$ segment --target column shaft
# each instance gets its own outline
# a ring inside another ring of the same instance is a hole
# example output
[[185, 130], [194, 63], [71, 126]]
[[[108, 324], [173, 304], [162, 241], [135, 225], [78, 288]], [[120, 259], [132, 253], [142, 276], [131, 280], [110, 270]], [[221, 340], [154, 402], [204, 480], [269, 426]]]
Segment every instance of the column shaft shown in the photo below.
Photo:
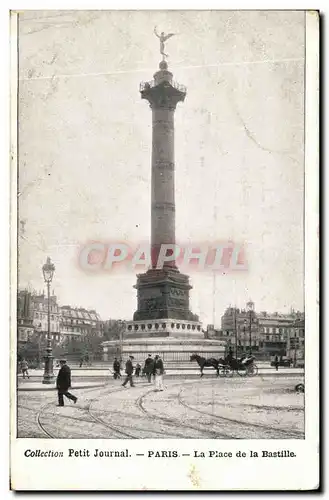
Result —
[[[175, 198], [174, 169], [174, 109], [161, 108], [153, 107], [152, 112], [153, 138], [152, 143], [152, 188], [151, 201], [152, 205], [151, 210], [151, 236], [152, 266], [156, 267], [159, 251], [161, 244], [175, 244]], [[170, 267], [174, 267], [175, 263], [173, 261], [167, 264]]]

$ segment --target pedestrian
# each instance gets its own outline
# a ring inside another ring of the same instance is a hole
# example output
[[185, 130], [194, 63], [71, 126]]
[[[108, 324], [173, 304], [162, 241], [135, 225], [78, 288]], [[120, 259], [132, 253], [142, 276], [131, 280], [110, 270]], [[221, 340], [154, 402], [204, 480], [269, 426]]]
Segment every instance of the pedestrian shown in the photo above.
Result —
[[278, 357], [276, 354], [274, 361], [274, 363], [276, 371], [278, 371], [279, 363]]
[[67, 391], [71, 386], [71, 370], [67, 364], [65, 359], [60, 359], [60, 365], [61, 367], [59, 371], [57, 376], [56, 385], [58, 392], [58, 406], [64, 406], [64, 400], [63, 396], [65, 395], [67, 398], [73, 400], [75, 404], [78, 398]]
[[115, 379], [121, 378], [121, 374], [120, 372], [121, 368], [120, 363], [116, 357], [115, 356], [113, 364], [114, 378]]
[[21, 362], [21, 367], [23, 378], [24, 380], [26, 377], [26, 375], [28, 379], [30, 378], [28, 372], [28, 365], [27, 361], [23, 358]]
[[138, 363], [137, 362], [135, 369], [135, 376], [138, 377], [140, 376], [141, 369], [141, 365]]
[[134, 369], [132, 361], [135, 358], [131, 354], [126, 362], [126, 366], [125, 370], [126, 376], [125, 380], [122, 385], [122, 386], [126, 387], [126, 385], [128, 382], [129, 380], [131, 388], [132, 387], [135, 387], [133, 381], [133, 375]]
[[84, 359], [83, 358], [82, 356], [80, 359], [79, 367], [82, 367]]
[[164, 390], [163, 385], [163, 381], [164, 367], [163, 362], [160, 356], [156, 354], [154, 361], [153, 369], [153, 373], [155, 377], [155, 390], [158, 391], [162, 391]]
[[148, 382], [151, 383], [151, 376], [152, 378], [154, 360], [152, 358], [151, 354], [149, 354], [147, 359], [145, 360], [144, 369], [145, 370], [143, 370], [147, 377]]

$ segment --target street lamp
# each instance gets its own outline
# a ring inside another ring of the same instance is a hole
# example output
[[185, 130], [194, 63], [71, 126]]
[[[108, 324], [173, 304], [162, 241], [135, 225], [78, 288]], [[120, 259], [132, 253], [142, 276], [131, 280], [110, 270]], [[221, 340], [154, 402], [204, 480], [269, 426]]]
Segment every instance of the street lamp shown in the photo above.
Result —
[[296, 368], [297, 362], [297, 329], [295, 328], [293, 329], [294, 333], [294, 360], [293, 364], [294, 368]]
[[47, 343], [45, 359], [45, 367], [42, 384], [50, 384], [54, 381], [53, 367], [52, 344], [51, 334], [50, 327], [50, 285], [52, 281], [55, 269], [54, 265], [51, 261], [49, 257], [47, 257], [47, 262], [43, 265], [42, 269], [45, 283], [47, 284], [48, 308], [48, 314]]
[[246, 347], [247, 343], [246, 336], [246, 331], [247, 321], [245, 318], [244, 323], [243, 329], [244, 335], [244, 347], [245, 355], [247, 350]]
[[126, 323], [126, 322], [122, 320], [118, 320], [119, 332], [119, 340], [120, 362], [122, 361], [123, 345], [123, 333], [125, 329]]
[[234, 323], [235, 341], [235, 357], [238, 358], [238, 331], [237, 324], [236, 311], [236, 307], [234, 310]]
[[54, 380], [53, 364], [52, 347], [50, 327], [50, 283], [52, 282], [55, 270], [55, 267], [48, 256], [46, 263], [42, 266], [43, 278], [47, 284], [48, 304], [48, 319], [47, 340], [47, 344], [45, 360], [45, 369], [42, 382], [44, 384], [51, 384]]
[[251, 344], [252, 340], [252, 316], [254, 309], [254, 303], [251, 301], [250, 300], [247, 304], [247, 310], [249, 313], [249, 350], [250, 356], [252, 353], [252, 348]]

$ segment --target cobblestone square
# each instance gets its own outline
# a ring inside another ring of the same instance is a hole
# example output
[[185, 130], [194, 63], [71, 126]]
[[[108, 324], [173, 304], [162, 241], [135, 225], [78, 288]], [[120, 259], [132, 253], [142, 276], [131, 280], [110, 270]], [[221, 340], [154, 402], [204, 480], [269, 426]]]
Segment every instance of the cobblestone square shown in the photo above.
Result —
[[102, 387], [71, 390], [79, 398], [76, 405], [66, 399], [64, 407], [57, 407], [57, 391], [18, 391], [18, 417], [17, 426], [18, 438], [94, 438], [113, 439], [174, 438], [263, 439], [304, 439], [304, 394], [296, 393], [294, 389], [296, 384], [303, 381], [301, 377], [267, 377], [219, 379], [213, 378], [184, 380], [176, 378], [166, 380], [164, 392], [155, 392], [153, 384], [138, 380], [135, 388], [124, 388], [119, 381], [112, 380]]

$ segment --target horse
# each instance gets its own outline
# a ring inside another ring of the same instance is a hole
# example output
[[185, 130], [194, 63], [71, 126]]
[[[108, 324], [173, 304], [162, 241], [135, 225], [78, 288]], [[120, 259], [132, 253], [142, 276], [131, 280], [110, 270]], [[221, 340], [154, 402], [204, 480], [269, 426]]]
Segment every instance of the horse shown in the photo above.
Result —
[[219, 361], [214, 358], [211, 358], [207, 359], [198, 355], [199, 354], [192, 354], [190, 357], [190, 361], [196, 361], [198, 364], [200, 368], [200, 377], [204, 376], [203, 375], [203, 371], [204, 367], [207, 367], [209, 366], [214, 367], [217, 373], [217, 376], [219, 376]]

